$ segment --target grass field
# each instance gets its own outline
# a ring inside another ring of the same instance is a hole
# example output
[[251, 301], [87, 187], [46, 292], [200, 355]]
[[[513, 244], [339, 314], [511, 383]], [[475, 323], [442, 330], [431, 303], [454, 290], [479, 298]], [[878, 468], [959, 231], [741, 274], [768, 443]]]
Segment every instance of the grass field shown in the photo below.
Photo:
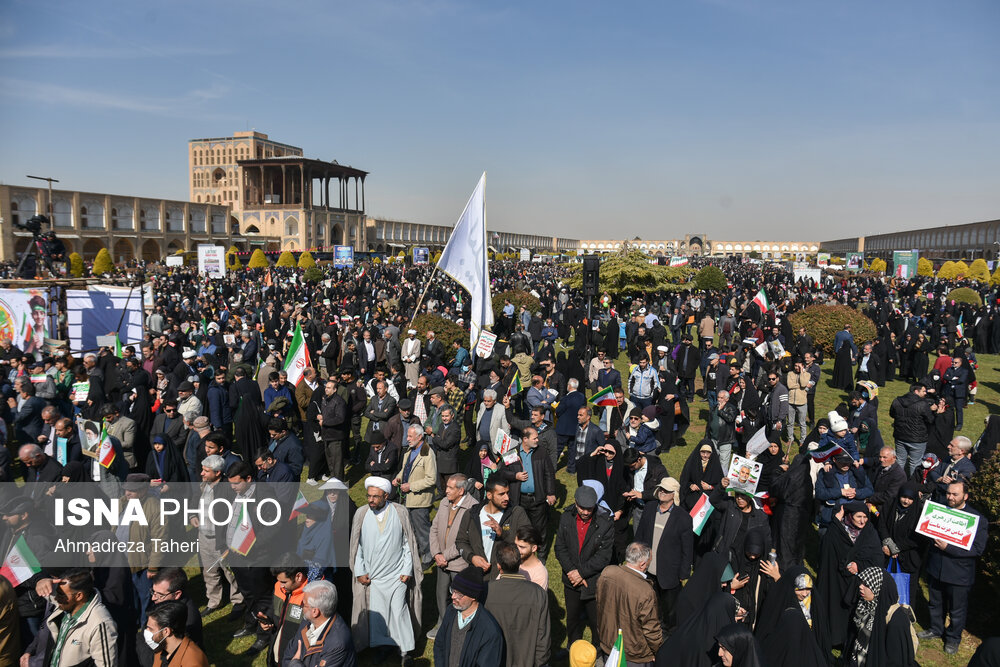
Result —
[[[996, 584], [980, 577], [973, 590], [968, 625], [957, 655], [945, 655], [940, 639], [921, 642], [916, 658], [923, 667], [958, 667], [966, 665], [982, 638], [995, 634], [1000, 620], [994, 601]], [[977, 375], [979, 383], [977, 402], [965, 410], [963, 434], [975, 441], [982, 432], [985, 418], [990, 414], [1000, 414], [1000, 356], [980, 355]], [[250, 646], [253, 638], [229, 639], [239, 624], [228, 619], [229, 608], [223, 608], [205, 619], [206, 650], [213, 664], [225, 667], [248, 664], [247, 656], [238, 655]], [[680, 445], [660, 457], [670, 474], [678, 477], [692, 446], [703, 437], [708, 410], [707, 403], [697, 398], [691, 406], [691, 425]], [[547, 563], [550, 587], [549, 599], [552, 618], [553, 653], [566, 643], [561, 570], [551, 549]], [[879, 393], [879, 422], [887, 443], [891, 443], [891, 421], [887, 413], [892, 400], [907, 391], [908, 385], [898, 380], [887, 384]], [[816, 416], [820, 417], [846, 399], [846, 393], [830, 388], [827, 383], [832, 375], [832, 360], [823, 366], [823, 376], [816, 400]], [[423, 582], [423, 632], [436, 624], [437, 614], [434, 590], [435, 575], [429, 570]], [[564, 508], [576, 489], [576, 479], [562, 468], [557, 474], [557, 508]], [[360, 485], [364, 470], [356, 468], [347, 473], [352, 497], [357, 504], [364, 504], [364, 491]], [[433, 643], [420, 637], [417, 644], [418, 665], [433, 665]], [[923, 596], [914, 603], [918, 624], [927, 623], [926, 587], [922, 586]], [[203, 587], [197, 569], [189, 571], [194, 580], [189, 588], [204, 607]], [[814, 569], [817, 563], [815, 532], [809, 535], [808, 565]], [[625, 378], [628, 363], [622, 355], [615, 364]], [[359, 660], [359, 666], [375, 664], [367, 651]], [[559, 513], [553, 512], [550, 523], [550, 536], [554, 535]], [[263, 655], [258, 655], [251, 664], [262, 667], [267, 664]], [[303, 487], [313, 493], [313, 500], [320, 493], [311, 487]], [[565, 659], [551, 664], [567, 664]]]

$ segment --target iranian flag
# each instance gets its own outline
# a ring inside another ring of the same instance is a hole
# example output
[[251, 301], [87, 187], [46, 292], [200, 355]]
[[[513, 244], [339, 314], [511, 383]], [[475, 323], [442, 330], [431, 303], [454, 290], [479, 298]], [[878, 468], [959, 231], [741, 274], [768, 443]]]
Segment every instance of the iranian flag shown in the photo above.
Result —
[[357, 277], [358, 280], [360, 280], [366, 275], [366, 271], [365, 267], [361, 267], [358, 272]]
[[116, 454], [106, 427], [106, 423], [102, 423], [102, 428], [100, 436], [100, 446], [97, 459], [104, 468], [109, 468], [116, 458]]
[[815, 461], [824, 462], [841, 453], [848, 453], [845, 449], [834, 441], [830, 440], [820, 447], [809, 452]]
[[769, 312], [771, 308], [771, 306], [765, 291], [762, 287], [753, 300], [753, 304], [757, 304], [763, 314]]
[[708, 494], [702, 493], [700, 498], [690, 512], [692, 519], [694, 534], [700, 536], [703, 530], [714, 510], [714, 506], [710, 503]]
[[297, 323], [287, 358], [284, 367], [290, 383], [297, 386], [303, 378], [305, 369], [309, 367], [311, 363], [308, 349], [305, 343], [304, 336], [301, 329], [301, 324]]
[[627, 662], [623, 644], [623, 639], [622, 630], [619, 628], [617, 638], [613, 647], [604, 663], [606, 667], [626, 667]]
[[608, 386], [595, 393], [589, 400], [590, 404], [605, 407], [612, 407], [617, 406], [617, 401], [615, 398], [613, 387]]
[[304, 496], [300, 489], [297, 494], [297, 497], [290, 515], [289, 520], [295, 519], [309, 504], [308, 500]]
[[27, 544], [23, 533], [15, 543], [6, 557], [0, 570], [0, 575], [5, 578], [15, 587], [26, 581], [41, 571], [39, 562]]
[[239, 523], [228, 546], [234, 551], [242, 556], [246, 556], [256, 541], [255, 533], [251, 522], [247, 513], [247, 503], [240, 503], [241, 508], [239, 519]]

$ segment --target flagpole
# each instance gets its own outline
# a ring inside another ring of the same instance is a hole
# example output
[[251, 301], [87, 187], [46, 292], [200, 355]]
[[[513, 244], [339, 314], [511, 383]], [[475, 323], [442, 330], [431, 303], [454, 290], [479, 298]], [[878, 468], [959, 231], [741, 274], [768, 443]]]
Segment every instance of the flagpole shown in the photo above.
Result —
[[435, 275], [438, 269], [437, 264], [435, 264], [433, 271], [428, 279], [424, 289], [415, 306], [415, 308], [409, 324], [408, 328], [412, 328], [413, 323], [419, 311], [420, 306], [424, 299]]

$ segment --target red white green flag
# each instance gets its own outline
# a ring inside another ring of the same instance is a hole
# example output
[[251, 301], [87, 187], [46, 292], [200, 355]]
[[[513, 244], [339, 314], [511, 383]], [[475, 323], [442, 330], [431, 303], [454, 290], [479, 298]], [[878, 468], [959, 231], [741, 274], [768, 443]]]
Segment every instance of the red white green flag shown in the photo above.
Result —
[[753, 300], [753, 303], [758, 305], [762, 313], [770, 312], [771, 306], [765, 291], [762, 287]]
[[623, 644], [623, 637], [622, 630], [619, 628], [617, 638], [613, 647], [604, 663], [606, 667], [626, 667], [627, 663], [626, 657]]
[[289, 383], [296, 386], [300, 383], [304, 375], [304, 372], [311, 364], [308, 348], [305, 342], [300, 323], [297, 323], [289, 351], [284, 368], [287, 374]]
[[506, 395], [509, 397], [513, 397], [519, 393], [523, 390], [523, 386], [520, 378], [519, 371], [516, 369], [512, 380], [508, 388]]
[[110, 437], [107, 431], [107, 427], [106, 423], [102, 423], [102, 428], [100, 436], [100, 448], [98, 454], [98, 460], [103, 467], [109, 468], [116, 458], [116, 454]]
[[608, 386], [593, 394], [589, 400], [590, 404], [605, 407], [613, 407], [617, 405], [617, 401], [615, 397], [613, 387]]
[[700, 536], [714, 509], [707, 494], [702, 493], [700, 498], [690, 512], [692, 518], [693, 530], [694, 534]]
[[229, 544], [230, 549], [245, 557], [256, 541], [255, 533], [247, 512], [247, 503], [240, 503], [241, 510], [240, 511], [239, 523]]
[[15, 543], [6, 557], [0, 570], [0, 575], [5, 578], [15, 587], [26, 581], [41, 570], [39, 562], [27, 544], [23, 533]]
[[288, 520], [294, 520], [309, 504], [308, 500], [304, 496], [301, 490], [298, 490], [297, 497], [293, 509]]

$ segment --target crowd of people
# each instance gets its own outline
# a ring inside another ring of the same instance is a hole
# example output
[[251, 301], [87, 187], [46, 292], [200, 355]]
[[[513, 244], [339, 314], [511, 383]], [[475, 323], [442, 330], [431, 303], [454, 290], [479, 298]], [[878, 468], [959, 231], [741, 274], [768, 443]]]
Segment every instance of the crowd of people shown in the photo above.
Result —
[[[589, 309], [562, 267], [522, 262], [491, 263], [492, 292], [529, 291], [538, 307], [505, 302], [493, 330], [501, 337], [486, 357], [475, 353], [466, 336], [442, 341], [434, 330], [410, 327], [416, 314], [432, 313], [467, 331], [468, 306], [448, 278], [434, 278], [421, 301], [429, 268], [370, 263], [363, 272], [329, 269], [321, 283], [307, 283], [297, 269], [246, 270], [209, 282], [189, 270], [129, 269], [123, 281], [153, 281], [155, 297], [140, 345], [80, 352], [19, 349], [14, 339], [0, 340], [5, 448], [0, 448], [0, 482], [19, 488], [0, 508], [0, 551], [8, 555], [22, 543], [38, 554], [53, 549], [51, 503], [64, 483], [93, 484], [107, 497], [152, 502], [173, 484], [197, 483], [201, 498], [277, 498], [287, 520], [272, 531], [261, 525], [249, 552], [237, 548], [241, 517], [223, 529], [192, 522], [164, 529], [198, 537], [198, 572], [138, 559], [61, 569], [46, 567], [13, 584], [0, 575], [0, 666], [206, 665], [224, 652], [225, 641], [208, 644], [203, 619], [229, 607], [237, 637], [254, 639], [239, 659], [289, 667], [353, 666], [363, 651], [376, 663], [411, 664], [425, 638], [432, 641], [435, 666], [591, 665], [623, 652], [629, 665], [915, 665], [919, 641], [941, 637], [946, 654], [958, 651], [988, 523], [968, 501], [971, 478], [1000, 441], [1000, 416], [991, 416], [980, 438], [962, 412], [976, 397], [977, 354], [1000, 353], [1000, 314], [997, 288], [979, 287], [984, 307], [947, 301], [948, 284], [923, 277], [904, 282], [867, 275], [796, 283], [781, 266], [725, 260], [728, 289], [608, 296]], [[876, 325], [873, 340], [855, 340], [849, 326], [835, 336], [832, 377], [820, 373], [827, 351], [789, 317], [808, 305], [837, 303], [858, 308]], [[924, 499], [981, 517], [968, 549], [914, 532]], [[116, 454], [109, 466], [89, 453], [76, 424], [95, 423]], [[299, 330], [310, 362], [295, 385], [286, 368]], [[909, 389], [880, 411], [878, 394], [888, 383], [908, 383]], [[115, 539], [151, 539], [156, 531], [134, 527], [105, 532]], [[677, 446], [691, 449], [679, 471], [667, 471], [665, 455]], [[929, 617], [917, 619], [912, 610], [925, 578]], [[765, 310], [752, 301], [762, 288], [773, 306]], [[350, 500], [351, 487], [363, 488], [363, 504]]]

